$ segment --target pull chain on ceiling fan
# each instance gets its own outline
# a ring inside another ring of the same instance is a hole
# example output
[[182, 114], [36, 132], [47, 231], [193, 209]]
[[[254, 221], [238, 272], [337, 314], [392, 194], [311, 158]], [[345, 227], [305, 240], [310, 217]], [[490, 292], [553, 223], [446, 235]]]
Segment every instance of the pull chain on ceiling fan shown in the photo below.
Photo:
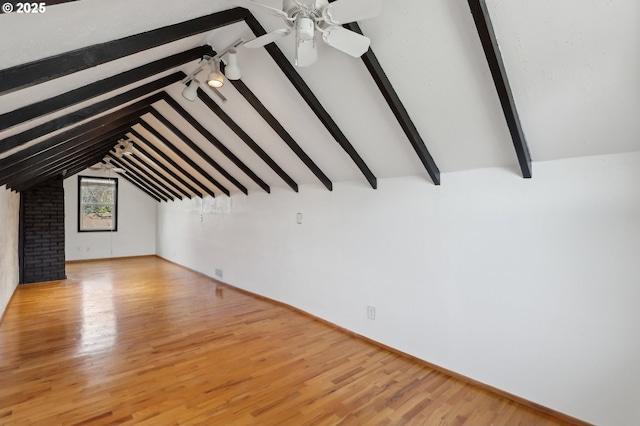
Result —
[[247, 48], [259, 48], [295, 32], [296, 36], [296, 50], [295, 65], [301, 67], [311, 65], [317, 61], [317, 53], [316, 32], [320, 33], [323, 41], [330, 46], [354, 57], [361, 57], [369, 48], [371, 39], [342, 27], [342, 25], [361, 20], [372, 18], [380, 14], [381, 10], [381, 0], [338, 0], [330, 4], [328, 0], [314, 0], [312, 5], [305, 4], [298, 0], [283, 0], [282, 10], [277, 9], [257, 2], [253, 0], [236, 0], [237, 4], [259, 12], [268, 11], [284, 19], [288, 28], [279, 29], [259, 37], [244, 44]]

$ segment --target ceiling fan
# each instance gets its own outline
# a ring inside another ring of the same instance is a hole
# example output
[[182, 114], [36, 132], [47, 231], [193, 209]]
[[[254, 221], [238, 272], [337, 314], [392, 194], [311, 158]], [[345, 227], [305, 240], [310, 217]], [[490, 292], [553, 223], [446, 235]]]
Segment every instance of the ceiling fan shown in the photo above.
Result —
[[133, 143], [131, 140], [119, 139], [118, 143], [114, 148], [115, 150], [115, 154], [117, 158], [122, 158], [123, 155], [132, 155], [133, 153]]
[[306, 4], [298, 0], [283, 0], [282, 10], [277, 9], [257, 2], [253, 0], [235, 0], [239, 5], [261, 12], [265, 10], [283, 18], [288, 28], [279, 29], [259, 37], [244, 44], [247, 48], [258, 48], [280, 39], [294, 32], [296, 36], [296, 48], [295, 65], [301, 67], [308, 66], [316, 62], [317, 56], [316, 32], [320, 33], [323, 41], [330, 46], [354, 57], [361, 57], [369, 48], [371, 39], [342, 27], [342, 25], [360, 20], [372, 18], [380, 14], [381, 10], [381, 0], [337, 0], [331, 3], [327, 0], [314, 0], [312, 5]]
[[112, 164], [111, 162], [111, 158], [109, 157], [104, 157], [103, 162], [96, 166], [89, 167], [89, 169], [94, 170], [102, 170], [108, 173], [112, 171], [118, 173], [125, 173], [126, 171], [125, 169], [119, 168]]

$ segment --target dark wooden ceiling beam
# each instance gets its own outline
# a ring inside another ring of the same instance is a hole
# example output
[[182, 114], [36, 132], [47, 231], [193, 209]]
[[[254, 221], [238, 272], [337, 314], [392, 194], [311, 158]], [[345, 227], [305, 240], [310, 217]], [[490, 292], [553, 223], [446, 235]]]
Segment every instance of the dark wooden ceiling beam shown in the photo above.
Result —
[[193, 199], [193, 194], [188, 191], [185, 186], [181, 186], [177, 180], [178, 179], [173, 178], [174, 172], [165, 165], [152, 156], [139, 145], [137, 145], [136, 154], [132, 155], [129, 160], [137, 169], [141, 170], [146, 169], [151, 173], [156, 175], [159, 179], [155, 179], [160, 183], [160, 179], [164, 182], [163, 186], [174, 189], [188, 198]]
[[[394, 88], [391, 83], [374, 53], [371, 47], [361, 58], [397, 120], [426, 170], [435, 185], [440, 185], [440, 171], [428, 150], [421, 136]], [[346, 28], [362, 35], [362, 31], [357, 23], [351, 23], [343, 26]]]
[[262, 117], [269, 125], [280, 137], [285, 143], [298, 157], [320, 181], [328, 190], [332, 191], [332, 182], [307, 154], [273, 115], [264, 105], [242, 80], [229, 80], [232, 84], [245, 99]]
[[[361, 58], [388, 104], [393, 113], [430, 177], [435, 185], [440, 185], [440, 171], [428, 150], [423, 140], [395, 90], [374, 53], [371, 47]], [[357, 22], [343, 25], [344, 28], [362, 35], [362, 31]], [[337, 0], [329, 0], [330, 4]]]
[[143, 177], [155, 184], [152, 186], [160, 193], [167, 193], [168, 196], [182, 199], [186, 197], [192, 200], [193, 196], [189, 192], [169, 179], [160, 169], [156, 163], [149, 159], [134, 155], [120, 157], [120, 161], [124, 168]]
[[154, 109], [152, 109], [151, 114], [163, 125], [174, 134], [193, 151], [204, 160], [213, 168], [232, 184], [246, 195], [248, 192], [247, 188], [243, 185], [214, 160], [205, 152], [165, 117], [161, 113]]
[[[143, 182], [139, 181], [136, 177], [129, 175], [128, 177], [126, 172], [124, 173], [116, 173], [116, 176], [121, 177], [128, 181], [155, 199], [159, 202], [162, 201], [168, 202], [169, 198], [162, 194], [157, 193], [152, 189], [146, 186]], [[100, 163], [107, 164], [103, 159]], [[81, 172], [82, 170], [78, 171]]]
[[0, 131], [29, 121], [89, 100], [134, 83], [200, 58], [206, 54], [211, 54], [212, 50], [210, 46], [205, 45], [170, 56], [113, 76], [45, 100], [28, 105], [0, 115]]
[[111, 158], [111, 161], [114, 165], [123, 169], [132, 176], [142, 183], [146, 184], [149, 189], [154, 189], [157, 194], [165, 196], [173, 201], [176, 198], [182, 200], [183, 196], [166, 184], [155, 178], [140, 167], [136, 167], [129, 159], [124, 156], [121, 158], [116, 157], [113, 152], [109, 152], [108, 156]]
[[114, 113], [91, 122], [73, 129], [51, 137], [29, 147], [23, 149], [0, 160], [0, 172], [16, 164], [21, 163], [27, 166], [32, 159], [40, 154], [54, 155], [72, 145], [81, 141], [102, 135], [120, 126], [130, 123], [139, 118], [139, 111], [149, 105], [143, 102], [141, 105], [133, 105], [125, 111], [120, 110]]
[[135, 119], [123, 120], [122, 125], [107, 132], [102, 132], [94, 137], [88, 137], [84, 135], [78, 137], [67, 141], [59, 146], [57, 150], [45, 150], [25, 160], [17, 161], [12, 165], [1, 170], [0, 173], [0, 182], [11, 178], [11, 176], [29, 171], [44, 169], [50, 167], [53, 162], [62, 159], [78, 157], [83, 154], [85, 150], [107, 138], [111, 138], [119, 135], [123, 135], [125, 131], [129, 129], [131, 125], [138, 121], [137, 116]]
[[241, 170], [259, 186], [268, 193], [270, 193], [270, 187], [247, 166], [236, 156], [210, 132], [205, 128], [196, 120], [177, 102], [167, 94], [164, 99], [179, 115], [193, 127], [215, 147]]
[[57, 149], [63, 144], [72, 139], [79, 140], [83, 140], [83, 135], [87, 138], [105, 133], [122, 124], [129, 119], [134, 118], [153, 103], [162, 98], [160, 94], [156, 94], [109, 114], [80, 125], [49, 138], [30, 147], [24, 149], [6, 158], [0, 160], [0, 170], [12, 164], [12, 159], [21, 160], [27, 159], [42, 151], [49, 149]]
[[[373, 173], [326, 110], [302, 78], [280, 50], [273, 42], [264, 47], [276, 63], [329, 132], [349, 156], [366, 178], [373, 189], [377, 188], [377, 179]], [[249, 13], [245, 21], [256, 37], [266, 34], [265, 30], [259, 23], [254, 16]]]
[[[207, 187], [207, 188], [196, 189], [194, 185], [200, 186], [190, 175], [186, 170], [153, 144], [149, 139], [142, 136], [139, 132], [132, 128], [131, 132], [134, 136], [144, 143], [153, 154], [138, 144], [135, 148], [141, 152], [150, 159], [153, 160], [159, 157], [175, 169], [181, 174], [184, 178], [168, 168], [165, 168], [166, 173], [202, 199], [204, 196], [203, 189], [212, 196], [215, 197], [215, 193]], [[187, 178], [193, 182], [191, 183], [187, 182]]]
[[44, 172], [33, 175], [27, 170], [17, 178], [7, 183], [8, 186], [20, 191], [30, 188], [55, 176], [61, 175], [66, 176], [71, 175], [83, 170], [87, 167], [100, 161], [105, 155], [105, 151], [108, 151], [109, 147], [115, 144], [116, 139], [107, 139], [102, 142], [93, 146], [81, 156], [64, 160], [53, 164]]
[[223, 122], [262, 160], [288, 185], [296, 192], [298, 192], [298, 185], [248, 134], [227, 114], [201, 89], [197, 88], [197, 93], [200, 100]]
[[[166, 180], [168, 175], [176, 181], [191, 191], [198, 197], [203, 198], [205, 192], [210, 193], [211, 197], [215, 197], [215, 193], [208, 188], [203, 191], [200, 184], [189, 173], [154, 144], [150, 139], [143, 136], [133, 128], [130, 133], [144, 143], [148, 149], [146, 149], [139, 144], [136, 145], [137, 151], [146, 157], [148, 161], [140, 160], [146, 164], [156, 164], [156, 170], [160, 169], [164, 171], [163, 176]], [[169, 165], [169, 166], [162, 163], [161, 159]], [[177, 173], [169, 167], [173, 167]], [[193, 198], [190, 194], [188, 198]]]
[[[230, 195], [229, 190], [204, 170], [192, 159], [188, 155], [178, 148], [149, 123], [141, 122], [141, 124], [145, 129], [159, 140], [175, 154], [206, 180], [228, 196]], [[199, 183], [201, 187], [203, 187], [202, 183]]]
[[0, 141], [0, 153], [19, 146], [33, 140], [58, 130], [72, 126], [84, 120], [88, 119], [146, 95], [159, 90], [163, 89], [169, 85], [178, 81], [185, 77], [185, 73], [177, 72], [167, 76], [156, 80], [121, 94], [59, 117], [20, 133], [6, 138]]
[[105, 156], [112, 145], [108, 145], [104, 140], [78, 150], [77, 155], [71, 155], [45, 161], [35, 165], [27, 167], [17, 172], [0, 179], [0, 185], [6, 183], [9, 187], [14, 187], [23, 182], [43, 176], [54, 176], [63, 172], [63, 170], [68, 169], [83, 161], [85, 156], [89, 155], [93, 156], [100, 152]]
[[[131, 155], [122, 157], [124, 159], [123, 164], [127, 167], [132, 167], [148, 178], [165, 188], [175, 195], [176, 192], [192, 200], [193, 195], [174, 181], [169, 178], [168, 173], [165, 166], [154, 159], [141, 155]], [[138, 154], [142, 154], [142, 152], [138, 150]]]
[[529, 149], [524, 134], [509, 81], [490, 16], [485, 0], [468, 0], [468, 2], [491, 73], [511, 136], [523, 177], [532, 178], [532, 167]]
[[202, 17], [119, 39], [83, 48], [5, 69], [0, 71], [0, 95], [67, 75], [118, 59], [191, 36], [206, 32], [241, 21], [248, 15], [247, 9], [235, 8]]
[[[158, 177], [156, 180], [162, 179], [162, 187], [171, 188], [179, 192], [191, 200], [194, 196], [198, 197], [200, 193], [197, 189], [191, 193], [187, 185], [182, 184], [181, 178], [172, 170], [167, 166], [161, 162], [137, 143], [136, 148], [136, 154], [129, 161], [139, 170], [147, 170]], [[149, 149], [155, 149], [153, 146]]]
[[[63, 166], [44, 174], [40, 174], [27, 179], [20, 179], [20, 181], [8, 183], [7, 187], [19, 192], [27, 190], [38, 185], [43, 182], [47, 181], [47, 180], [57, 176], [66, 176], [66, 173], [73, 174], [86, 168], [80, 165], [80, 162], [76, 161], [71, 164]], [[100, 161], [101, 157], [97, 154], [94, 153], [92, 157], [88, 157], [92, 162], [94, 164]], [[82, 160], [88, 160], [86, 158]]]

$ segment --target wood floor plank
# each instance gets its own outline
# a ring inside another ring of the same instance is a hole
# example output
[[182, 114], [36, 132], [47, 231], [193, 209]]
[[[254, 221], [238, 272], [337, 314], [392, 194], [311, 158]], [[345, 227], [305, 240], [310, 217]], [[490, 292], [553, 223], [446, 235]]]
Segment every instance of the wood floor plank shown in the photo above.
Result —
[[69, 263], [67, 270], [68, 280], [19, 287], [6, 310], [0, 328], [0, 425], [42, 424], [95, 425], [117, 424], [156, 425], [163, 424], [304, 425], [420, 424], [450, 426], [489, 425], [565, 425], [562, 421], [434, 370], [409, 357], [401, 356], [281, 305], [242, 292], [155, 257]]

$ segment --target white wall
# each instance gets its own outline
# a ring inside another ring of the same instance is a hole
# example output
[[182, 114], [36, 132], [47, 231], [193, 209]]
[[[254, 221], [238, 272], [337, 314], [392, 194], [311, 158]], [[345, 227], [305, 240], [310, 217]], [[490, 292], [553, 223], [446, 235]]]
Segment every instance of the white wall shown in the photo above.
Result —
[[[75, 175], [64, 180], [65, 196], [65, 240], [66, 261], [75, 260], [148, 255], [155, 255], [156, 239], [155, 233], [156, 227], [156, 201], [121, 177], [118, 181], [118, 223], [116, 232], [78, 232], [78, 175]], [[104, 172], [86, 170], [79, 175], [88, 176], [105, 176]]]
[[[201, 223], [199, 202], [161, 204], [158, 214], [158, 255], [213, 276], [216, 268], [222, 269], [225, 282], [286, 303], [422, 359], [567, 414], [598, 424], [617, 425], [640, 424], [640, 338], [640, 153], [535, 163], [534, 179], [525, 180], [507, 169], [488, 169], [443, 175], [443, 186], [437, 187], [420, 177], [380, 180], [378, 190], [371, 190], [364, 182], [336, 184], [333, 192], [305, 185], [298, 194], [276, 188], [271, 195], [260, 193], [217, 200]], [[367, 304], [377, 308], [375, 321], [366, 319]], [[296, 212], [303, 212], [303, 224], [296, 224]]]
[[19, 212], [20, 198], [19, 194], [8, 191], [4, 185], [0, 189], [0, 320], [11, 297], [19, 282], [19, 266], [18, 251], [19, 229]]

